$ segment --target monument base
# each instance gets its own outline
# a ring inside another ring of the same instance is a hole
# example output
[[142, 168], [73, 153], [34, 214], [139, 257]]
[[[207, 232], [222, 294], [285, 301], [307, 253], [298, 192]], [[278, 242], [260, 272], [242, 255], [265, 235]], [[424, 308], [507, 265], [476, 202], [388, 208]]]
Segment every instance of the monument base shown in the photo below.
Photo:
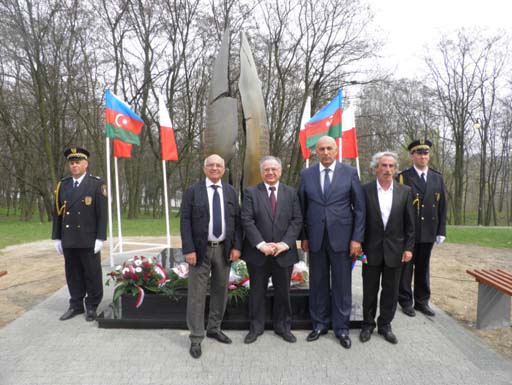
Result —
[[[187, 329], [186, 314], [187, 291], [178, 292], [174, 299], [154, 294], [146, 294], [143, 302], [139, 309], [135, 307], [135, 297], [128, 295], [121, 296], [117, 309], [113, 304], [97, 318], [99, 328], [142, 328], [147, 329], [156, 328]], [[297, 329], [311, 330], [311, 322], [309, 314], [309, 290], [302, 288], [292, 288], [290, 294], [292, 309], [292, 329]], [[226, 330], [249, 330], [248, 308], [247, 301], [236, 303], [228, 303], [222, 326]], [[362, 321], [362, 308], [360, 304], [353, 302], [351, 317], [350, 328], [360, 328]], [[268, 290], [266, 297], [266, 319], [265, 328], [272, 330], [272, 318], [273, 290]], [[205, 313], [208, 314], [209, 295], [207, 297]]]

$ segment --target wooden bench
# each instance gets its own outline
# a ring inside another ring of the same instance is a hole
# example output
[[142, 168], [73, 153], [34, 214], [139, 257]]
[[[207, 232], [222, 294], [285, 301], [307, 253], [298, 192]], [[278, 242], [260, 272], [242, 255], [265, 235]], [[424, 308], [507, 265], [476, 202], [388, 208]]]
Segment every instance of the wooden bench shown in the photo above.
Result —
[[6, 275], [7, 273], [7, 271], [0, 271], [0, 277]]
[[478, 329], [485, 328], [498, 328], [510, 326], [511, 299], [512, 293], [512, 274], [506, 271], [499, 269], [494, 270], [467, 270], [467, 273], [473, 276], [479, 284], [477, 308], [477, 321], [476, 326]]

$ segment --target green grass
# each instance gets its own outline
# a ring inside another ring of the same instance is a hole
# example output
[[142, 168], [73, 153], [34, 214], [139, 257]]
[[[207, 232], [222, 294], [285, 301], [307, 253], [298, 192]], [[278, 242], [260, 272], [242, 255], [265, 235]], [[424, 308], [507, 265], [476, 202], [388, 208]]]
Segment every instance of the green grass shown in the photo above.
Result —
[[471, 244], [496, 248], [512, 248], [512, 227], [505, 228], [479, 227], [447, 226], [447, 242], [461, 244]]
[[[447, 243], [472, 244], [497, 248], [508, 248], [512, 249], [512, 227], [506, 228], [470, 227], [448, 226], [447, 231]], [[51, 223], [41, 223], [35, 220], [27, 222], [21, 222], [18, 218], [11, 216], [0, 215], [0, 249], [12, 245], [48, 239], [51, 239]], [[142, 216], [136, 220], [123, 219], [123, 236], [165, 236], [165, 218], [154, 219], [149, 216]], [[179, 219], [174, 211], [171, 216], [171, 231], [172, 235], [179, 235]], [[117, 225], [114, 221], [114, 236], [117, 236]]]

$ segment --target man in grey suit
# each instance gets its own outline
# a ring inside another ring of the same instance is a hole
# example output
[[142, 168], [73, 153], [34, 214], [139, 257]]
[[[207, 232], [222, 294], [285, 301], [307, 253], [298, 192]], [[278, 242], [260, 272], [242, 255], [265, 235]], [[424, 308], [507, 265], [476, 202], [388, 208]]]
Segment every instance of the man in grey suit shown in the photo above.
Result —
[[241, 236], [240, 213], [237, 194], [233, 187], [221, 180], [225, 170], [224, 161], [220, 156], [214, 154], [205, 159], [203, 170], [206, 177], [188, 188], [183, 196], [181, 208], [181, 229], [182, 251], [185, 256], [186, 261], [190, 266], [188, 287], [187, 310], [187, 324], [190, 331], [190, 338], [191, 342], [190, 353], [192, 357], [197, 358], [201, 356], [201, 344], [205, 334], [204, 320], [205, 304], [209, 278], [211, 272], [209, 314], [206, 336], [217, 340], [222, 343], [231, 343], [231, 339], [221, 331], [221, 325], [227, 302], [227, 286], [230, 268], [230, 261], [238, 260], [240, 256], [241, 244]]
[[365, 207], [364, 194], [355, 168], [336, 161], [337, 146], [333, 138], [326, 136], [319, 139], [316, 145], [316, 154], [320, 162], [302, 171], [299, 189], [299, 196], [304, 222], [302, 238], [302, 250], [310, 252], [309, 264], [310, 270], [310, 288], [309, 303], [313, 329], [306, 341], [316, 341], [322, 334], [326, 334], [331, 323], [334, 333], [344, 348], [348, 349], [352, 346], [349, 334], [350, 316], [352, 304], [351, 256], [356, 256], [360, 251], [364, 235], [365, 221]]
[[[366, 208], [366, 227], [363, 247], [367, 257], [368, 263], [364, 265], [362, 270], [363, 284], [363, 324], [360, 336], [361, 342], [368, 342], [376, 325], [379, 332], [387, 341], [395, 345], [398, 341], [391, 328], [391, 322], [394, 317], [397, 305], [401, 270], [402, 264], [407, 263], [411, 260], [414, 248], [414, 214], [411, 191], [410, 187], [394, 181], [394, 176], [397, 170], [397, 154], [390, 152], [379, 152], [374, 155], [371, 162], [371, 167], [376, 175], [376, 180], [364, 185]], [[375, 324], [379, 286], [381, 279], [380, 314]]]
[[296, 338], [290, 331], [292, 314], [289, 294], [290, 282], [294, 263], [298, 261], [296, 242], [302, 227], [302, 217], [296, 189], [279, 182], [283, 168], [280, 159], [272, 156], [266, 156], [260, 160], [260, 172], [264, 182], [248, 188], [244, 192], [241, 217], [245, 235], [242, 258], [246, 261], [250, 278], [249, 310], [250, 330], [243, 341], [248, 344], [253, 342], [263, 333], [265, 325], [265, 299], [269, 278], [271, 276], [274, 289], [273, 316], [274, 331], [286, 341], [291, 343], [296, 342]]

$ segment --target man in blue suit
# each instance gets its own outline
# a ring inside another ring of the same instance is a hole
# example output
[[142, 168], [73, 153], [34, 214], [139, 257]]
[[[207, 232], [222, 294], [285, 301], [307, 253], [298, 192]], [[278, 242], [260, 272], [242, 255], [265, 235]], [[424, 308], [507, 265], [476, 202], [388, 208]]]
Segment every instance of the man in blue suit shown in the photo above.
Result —
[[327, 332], [330, 324], [332, 324], [333, 332], [344, 348], [348, 349], [352, 346], [349, 334], [350, 315], [352, 306], [351, 279], [351, 257], [361, 252], [361, 243], [364, 239], [365, 217], [365, 197], [355, 168], [336, 162], [337, 145], [333, 138], [325, 136], [318, 140], [315, 150], [320, 163], [303, 170], [299, 187], [299, 196], [304, 222], [301, 245], [303, 250], [310, 253], [309, 259], [310, 277], [310, 313], [314, 330], [307, 336], [307, 341], [314, 341]]

